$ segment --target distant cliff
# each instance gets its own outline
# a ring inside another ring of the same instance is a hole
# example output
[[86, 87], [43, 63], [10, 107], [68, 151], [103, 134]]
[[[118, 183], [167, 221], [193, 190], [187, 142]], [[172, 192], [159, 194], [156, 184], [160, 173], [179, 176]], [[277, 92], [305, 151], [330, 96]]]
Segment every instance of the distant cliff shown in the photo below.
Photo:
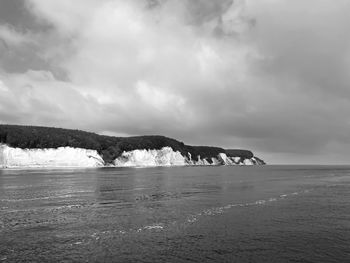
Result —
[[[240, 164], [265, 164], [262, 160], [254, 156], [251, 151], [243, 150], [227, 150], [218, 147], [200, 146], [190, 146], [174, 139], [162, 136], [146, 136], [124, 137], [118, 137], [99, 135], [94, 133], [77, 130], [32, 126], [6, 125], [0, 125], [0, 143], [3, 144], [2, 150], [6, 144], [7, 156], [16, 156], [11, 149], [18, 148], [16, 155], [21, 157], [22, 159], [31, 158], [30, 163], [35, 163], [36, 149], [62, 149], [62, 147], [69, 148], [93, 150], [100, 156], [105, 165], [115, 165], [124, 166], [133, 163], [126, 158], [130, 158], [141, 164], [142, 160], [147, 163], [172, 165], [172, 159], [176, 163], [199, 165]], [[55, 162], [54, 158], [50, 156], [53, 167]], [[57, 158], [62, 158], [56, 153], [49, 153], [53, 156], [56, 154]], [[5, 158], [3, 152], [0, 160]], [[79, 156], [85, 151], [79, 151]], [[180, 154], [184, 160], [179, 160]], [[16, 163], [16, 160], [12, 160], [11, 158], [12, 162]], [[100, 162], [95, 166], [100, 166]], [[46, 159], [45, 164], [49, 163]], [[27, 149], [22, 151], [18, 149]], [[70, 158], [73, 158], [70, 152]], [[64, 165], [65, 161], [60, 163]]]
[[242, 158], [243, 159], [250, 159], [254, 158], [256, 160], [257, 164], [261, 165], [265, 165], [267, 163], [261, 159], [255, 156], [254, 156], [253, 152], [249, 151], [250, 150], [234, 149], [226, 149], [225, 151], [228, 157], [234, 157], [238, 156]]

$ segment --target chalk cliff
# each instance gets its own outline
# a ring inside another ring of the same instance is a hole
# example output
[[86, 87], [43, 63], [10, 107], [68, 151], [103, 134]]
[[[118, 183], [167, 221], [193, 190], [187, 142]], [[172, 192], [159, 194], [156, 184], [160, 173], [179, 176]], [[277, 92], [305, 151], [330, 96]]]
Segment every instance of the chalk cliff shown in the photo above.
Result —
[[205, 158], [203, 159], [199, 156], [193, 160], [191, 154], [188, 154], [188, 156], [183, 156], [179, 151], [175, 151], [170, 147], [164, 147], [159, 150], [136, 150], [125, 152], [123, 152], [121, 156], [114, 161], [114, 165], [120, 167], [141, 167], [164, 166], [173, 166], [196, 165], [256, 165], [261, 164], [254, 157], [245, 159], [243, 159], [240, 157], [229, 157], [224, 153], [220, 153], [215, 159], [214, 157], [209, 159]]
[[262, 160], [256, 157], [251, 151], [239, 149], [224, 149], [219, 147], [207, 146], [195, 146], [187, 145], [180, 141], [163, 136], [155, 135], [127, 137], [119, 137], [99, 135], [94, 133], [75, 130], [56, 128], [32, 126], [4, 125], [0, 125], [0, 167], [79, 167], [126, 166], [168, 166], [191, 165], [256, 165], [265, 164]]
[[56, 149], [23, 149], [10, 147], [6, 145], [2, 144], [0, 147], [0, 167], [5, 168], [15, 168], [56, 167], [99, 167], [104, 166], [104, 162], [100, 155], [94, 150], [90, 150], [77, 148], [65, 147], [60, 147]]
[[[1, 143], [0, 148], [0, 168], [27, 168], [84, 167], [103, 167], [105, 163], [101, 156], [94, 150], [66, 147], [60, 147], [56, 149], [23, 149], [10, 147]], [[254, 157], [245, 159], [238, 157], [228, 157], [225, 153], [221, 153], [215, 158], [210, 159], [197, 157], [194, 160], [189, 152], [187, 156], [183, 156], [179, 151], [175, 151], [170, 147], [164, 147], [159, 150], [149, 150], [143, 149], [123, 152], [120, 157], [116, 158], [111, 166], [120, 167], [149, 167], [164, 166], [217, 165], [256, 165], [261, 164]]]

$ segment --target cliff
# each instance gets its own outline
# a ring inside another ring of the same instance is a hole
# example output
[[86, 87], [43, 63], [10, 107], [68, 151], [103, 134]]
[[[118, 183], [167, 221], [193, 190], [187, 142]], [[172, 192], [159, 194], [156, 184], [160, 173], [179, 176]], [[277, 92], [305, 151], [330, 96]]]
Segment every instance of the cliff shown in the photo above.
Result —
[[149, 136], [121, 137], [105, 136], [83, 131], [57, 128], [30, 126], [8, 125], [0, 125], [0, 166], [5, 167], [42, 167], [40, 166], [49, 167], [53, 166], [62, 167], [70, 166], [75, 167], [93, 167], [106, 165], [131, 166], [186, 165], [217, 165], [221, 164], [225, 165], [246, 164], [265, 164], [262, 160], [254, 156], [252, 152], [245, 150], [227, 150], [218, 147], [200, 146], [194, 146], [186, 145], [182, 142], [163, 136]]
[[0, 168], [40, 168], [44, 167], [48, 168], [57, 167], [100, 167], [104, 166], [104, 162], [100, 155], [94, 150], [90, 150], [78, 148], [64, 147], [60, 147], [56, 149], [27, 149], [13, 148], [6, 145], [0, 145]]

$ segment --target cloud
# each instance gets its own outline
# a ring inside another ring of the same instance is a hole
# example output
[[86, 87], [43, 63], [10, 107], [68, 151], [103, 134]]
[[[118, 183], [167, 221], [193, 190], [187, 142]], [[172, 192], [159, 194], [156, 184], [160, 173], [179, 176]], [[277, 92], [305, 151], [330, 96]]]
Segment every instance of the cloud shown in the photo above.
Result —
[[[347, 133], [350, 123], [348, 116], [350, 92], [348, 88], [350, 63], [348, 1], [312, 0], [307, 2], [282, 0], [278, 1], [267, 0], [257, 1], [162, 0], [100, 1], [95, 0], [53, 1], [28, 0], [26, 5], [31, 14], [48, 26], [47, 30], [34, 32], [37, 39], [34, 50], [27, 51], [46, 62], [33, 69], [28, 62], [26, 71], [19, 72], [0, 71], [0, 101], [3, 108], [11, 107], [11, 113], [0, 108], [0, 121], [71, 127], [112, 134], [165, 134], [193, 144], [205, 144], [249, 148], [279, 162], [299, 161], [303, 160], [337, 162], [345, 159], [349, 138]], [[15, 42], [23, 44], [20, 36]]]
[[88, 117], [94, 119], [95, 112], [89, 109], [98, 107], [94, 103], [84, 99], [79, 92], [76, 92], [72, 86], [62, 82], [56, 81], [50, 72], [40, 71], [29, 71], [24, 74], [7, 74], [2, 76], [0, 95], [0, 103], [2, 107], [0, 111], [0, 119], [4, 122], [12, 123], [12, 117], [16, 122], [27, 123], [40, 124], [46, 123], [55, 126], [59, 123], [65, 125], [70, 124], [72, 120], [76, 120], [83, 119]]
[[22, 33], [17, 31], [13, 28], [8, 25], [1, 25], [0, 23], [0, 45], [1, 43], [7, 47], [12, 45], [17, 46], [34, 42], [34, 40], [30, 34], [26, 33]]
[[[133, 121], [132, 126], [148, 126], [151, 132], [153, 125], [162, 126], [162, 117], [165, 122], [169, 119], [178, 126], [195, 121], [193, 111], [197, 110], [191, 100], [204, 93], [209, 86], [224, 91], [228, 82], [227, 77], [233, 73], [236, 80], [244, 78], [246, 67], [246, 57], [251, 50], [233, 40], [218, 40], [213, 33], [213, 28], [205, 28], [198, 24], [194, 25], [186, 12], [188, 5], [175, 1], [165, 1], [156, 8], [148, 9], [144, 1], [109, 1], [101, 2], [93, 1], [52, 3], [37, 1], [30, 1], [33, 12], [52, 23], [61, 36], [61, 42], [54, 45], [69, 51], [69, 56], [59, 56], [60, 66], [65, 69], [71, 82], [80, 87], [79, 92], [102, 103], [117, 115], [128, 116], [128, 122]], [[55, 50], [46, 49], [47, 57], [56, 57]], [[219, 17], [223, 14], [219, 13], [210, 20], [219, 24]], [[129, 128], [120, 132], [135, 133]], [[131, 108], [134, 113], [130, 120], [129, 112]], [[119, 129], [124, 129], [124, 123], [119, 123]], [[61, 13], [68, 17], [67, 19], [62, 19]]]

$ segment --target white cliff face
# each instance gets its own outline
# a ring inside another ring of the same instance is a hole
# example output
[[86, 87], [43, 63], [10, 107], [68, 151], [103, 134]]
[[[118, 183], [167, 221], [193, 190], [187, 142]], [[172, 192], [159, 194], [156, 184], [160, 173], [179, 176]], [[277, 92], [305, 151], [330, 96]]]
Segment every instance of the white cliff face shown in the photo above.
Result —
[[[27, 149], [13, 148], [0, 143], [0, 168], [27, 168], [80, 167], [103, 167], [105, 164], [101, 156], [94, 150], [66, 147], [62, 147], [55, 149]], [[242, 159], [239, 157], [228, 157], [225, 153], [221, 153], [215, 158], [211, 158], [211, 160], [203, 159], [198, 155], [194, 160], [189, 152], [187, 157], [182, 156], [180, 152], [174, 150], [170, 147], [164, 147], [159, 150], [135, 150], [127, 152], [123, 152], [121, 156], [114, 161], [114, 165], [118, 167], [144, 167], [167, 166], [203, 165], [205, 166], [212, 165], [251, 165], [260, 164], [254, 157], [250, 159]]]
[[244, 165], [254, 165], [255, 164], [254, 161], [255, 161], [254, 157], [251, 159], [245, 159], [243, 162]]
[[235, 165], [235, 162], [229, 157], [224, 153], [220, 153], [218, 156], [219, 160], [225, 165]]
[[211, 158], [212, 162], [212, 165], [220, 165], [221, 164], [217, 158]]
[[0, 168], [23, 168], [30, 167], [28, 168], [43, 167], [97, 167], [104, 166], [104, 162], [101, 156], [95, 150], [91, 150], [78, 148], [65, 147], [61, 147], [56, 149], [27, 149], [13, 148], [2, 144], [0, 147]]
[[211, 163], [209, 163], [207, 159], [203, 159], [199, 156], [194, 160], [189, 152], [186, 157], [181, 155], [177, 150], [175, 153], [171, 147], [164, 147], [159, 150], [136, 150], [125, 152], [123, 152], [121, 156], [114, 161], [114, 165], [118, 167], [144, 167], [167, 166], [174, 166], [197, 165], [207, 166], [210, 165], [253, 165], [257, 163], [253, 159], [244, 159], [244, 160], [239, 157], [229, 157], [224, 153], [220, 153], [217, 158], [211, 158]]
[[171, 147], [164, 147], [159, 150], [135, 150], [127, 152], [123, 152], [121, 156], [114, 161], [115, 166], [122, 167], [142, 167], [163, 166], [180, 166], [187, 165], [186, 158], [182, 156], [180, 152], [176, 151], [175, 153]]

